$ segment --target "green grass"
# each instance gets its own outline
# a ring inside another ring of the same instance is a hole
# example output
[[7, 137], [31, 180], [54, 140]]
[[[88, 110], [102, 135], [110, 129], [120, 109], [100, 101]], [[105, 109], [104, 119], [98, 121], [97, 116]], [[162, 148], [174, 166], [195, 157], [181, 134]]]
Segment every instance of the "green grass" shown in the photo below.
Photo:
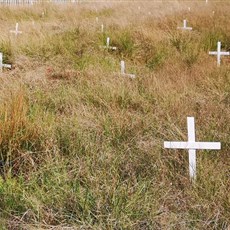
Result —
[[[181, 2], [181, 8], [172, 3], [141, 6], [141, 12], [137, 11], [139, 5], [122, 3], [109, 6], [99, 5], [97, 11], [90, 5], [66, 6], [43, 5], [31, 8], [1, 8], [1, 12], [9, 21], [4, 23], [2, 39], [0, 45], [5, 57], [4, 62], [12, 63], [15, 68], [11, 71], [4, 71], [1, 78], [0, 109], [0, 219], [1, 229], [62, 229], [67, 226], [73, 229], [228, 229], [230, 225], [229, 166], [229, 107], [230, 73], [228, 58], [223, 58], [220, 69], [216, 67], [216, 58], [208, 55], [208, 51], [216, 49], [216, 41], [221, 40], [225, 51], [229, 49], [229, 32], [226, 23], [229, 19], [229, 3], [212, 3], [208, 6], [191, 3], [191, 9], [197, 9], [192, 16], [186, 13], [188, 20], [195, 31], [180, 32], [176, 29], [182, 20], [187, 4]], [[197, 180], [195, 184], [190, 183], [188, 172], [188, 151], [163, 149], [163, 142], [169, 140], [187, 140], [186, 120], [186, 116], [194, 116], [196, 120], [196, 141], [222, 141], [222, 151], [197, 151]], [[8, 37], [7, 32], [15, 21], [19, 20], [23, 33], [17, 37]], [[130, 79], [119, 75], [121, 59], [126, 61], [127, 73], [136, 73], [137, 79]], [[116, 52], [100, 49], [109, 35], [112, 45], [119, 47]], [[101, 21], [105, 24], [106, 32], [100, 33]], [[214, 9], [217, 13], [215, 18], [209, 15]], [[152, 16], [145, 15], [154, 6]], [[35, 30], [30, 23], [31, 19], [35, 21]], [[156, 17], [160, 11], [162, 16]], [[40, 16], [44, 10], [45, 16]], [[96, 23], [96, 16], [100, 22]]]

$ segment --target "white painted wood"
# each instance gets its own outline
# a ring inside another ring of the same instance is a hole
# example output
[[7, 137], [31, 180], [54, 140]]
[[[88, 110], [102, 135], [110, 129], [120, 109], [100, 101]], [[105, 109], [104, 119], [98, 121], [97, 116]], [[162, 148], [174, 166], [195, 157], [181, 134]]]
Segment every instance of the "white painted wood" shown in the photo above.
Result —
[[125, 63], [122, 59], [121, 64], [121, 74], [125, 74]]
[[[196, 176], [196, 152], [195, 148], [190, 148], [189, 151], [189, 173], [191, 178], [195, 178]], [[188, 117], [187, 120], [188, 139], [188, 142], [195, 143], [195, 126], [194, 117]]]
[[177, 27], [177, 29], [188, 30], [192, 30], [192, 27], [187, 27], [187, 22], [184, 18], [183, 23], [183, 27]]
[[16, 37], [17, 35], [22, 33], [23, 32], [18, 30], [18, 25], [19, 27], [18, 23], [16, 23], [15, 30], [10, 30], [10, 33], [15, 33]]
[[102, 46], [102, 48], [106, 49], [115, 50], [118, 48], [116, 47], [110, 46], [110, 39], [111, 38], [107, 37], [106, 44], [106, 46]]
[[125, 71], [125, 62], [122, 60], [120, 64], [121, 64], [121, 74], [122, 76], [126, 76], [133, 79], [136, 77], [134, 74], [126, 74]]
[[203, 150], [217, 150], [221, 149], [221, 143], [219, 142], [196, 142], [195, 139], [195, 124], [194, 117], [187, 117], [188, 140], [188, 142], [175, 142], [177, 141], [169, 142], [168, 141], [164, 142], [164, 148], [181, 149], [188, 149], [189, 153], [189, 173], [191, 181], [196, 179], [196, 150], [202, 149]]
[[168, 142], [164, 142], [165, 149], [166, 148], [183, 149], [207, 150], [207, 149], [210, 150], [220, 149], [220, 143], [218, 142], [194, 142], [189, 141], [187, 142], [180, 142], [172, 141], [174, 142], [166, 141]]
[[102, 23], [101, 28], [101, 32], [104, 33], [104, 25]]
[[4, 54], [0, 53], [0, 72], [2, 72], [4, 66], [4, 68], [11, 68], [11, 65], [9, 64], [3, 64], [3, 55]]
[[106, 45], [108, 49], [109, 48], [110, 40], [110, 39], [111, 38], [107, 37]]
[[221, 51], [221, 43], [219, 40], [217, 43], [217, 51], [211, 51], [210, 50], [209, 55], [217, 55], [217, 65], [220, 66], [221, 60], [221, 56], [229, 56], [230, 54], [230, 52]]
[[99, 20], [97, 16], [96, 19], [97, 24]]

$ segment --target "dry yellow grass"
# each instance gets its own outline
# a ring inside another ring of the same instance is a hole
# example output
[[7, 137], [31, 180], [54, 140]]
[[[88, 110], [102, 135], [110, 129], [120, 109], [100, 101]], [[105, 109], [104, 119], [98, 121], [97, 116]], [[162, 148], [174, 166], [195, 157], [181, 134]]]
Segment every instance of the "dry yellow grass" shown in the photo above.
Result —
[[[224, 50], [230, 50], [229, 2], [211, 2], [207, 5], [203, 2], [177, 2], [117, 2], [87, 3], [79, 5], [41, 5], [30, 7], [0, 8], [1, 33], [0, 38], [0, 49], [4, 54], [4, 62], [13, 64], [13, 70], [6, 70], [1, 74], [0, 113], [0, 224], [3, 229], [178, 229], [228, 229], [230, 225], [230, 200], [229, 149], [230, 91], [229, 58], [223, 58], [221, 67], [217, 69], [215, 57], [208, 56], [208, 51], [216, 49], [216, 42], [221, 39]], [[198, 141], [221, 141], [222, 151], [198, 151], [198, 176], [196, 184], [191, 184], [188, 175], [188, 155], [186, 151], [170, 150], [163, 149], [163, 140], [186, 140], [186, 116], [194, 116], [196, 120], [196, 135]], [[126, 60], [127, 72], [136, 74], [137, 78], [132, 80], [119, 76], [119, 64], [122, 59]], [[108, 35], [111, 39], [112, 45], [117, 46], [119, 51], [111, 52], [98, 48], [104, 44]], [[183, 32], [176, 29], [182, 22], [185, 17], [194, 29], [192, 32]], [[16, 21], [23, 33], [16, 37], [8, 31], [14, 28]], [[100, 32], [102, 22], [105, 26], [105, 33]]]

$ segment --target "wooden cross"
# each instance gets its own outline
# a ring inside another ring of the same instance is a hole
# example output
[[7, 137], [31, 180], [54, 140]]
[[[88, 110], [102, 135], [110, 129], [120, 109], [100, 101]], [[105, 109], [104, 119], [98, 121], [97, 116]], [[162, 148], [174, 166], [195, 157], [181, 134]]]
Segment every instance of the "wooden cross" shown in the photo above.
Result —
[[107, 37], [106, 44], [107, 45], [102, 47], [105, 49], [108, 49], [115, 50], [118, 48], [116, 47], [110, 46], [110, 39], [111, 38]]
[[192, 27], [187, 27], [187, 21], [185, 20], [183, 20], [183, 27], [177, 27], [178, 29], [187, 30], [192, 30]]
[[4, 68], [11, 68], [11, 65], [9, 64], [3, 64], [3, 55], [4, 54], [0, 53], [0, 72], [2, 72], [4, 66]]
[[221, 43], [219, 40], [217, 43], [217, 51], [218, 52], [214, 51], [209, 52], [209, 55], [217, 55], [217, 66], [220, 66], [221, 60], [221, 56], [229, 56], [230, 54], [230, 52], [224, 52], [226, 51], [221, 52]]
[[188, 149], [189, 153], [189, 173], [191, 181], [196, 179], [196, 150], [201, 149], [217, 150], [221, 149], [221, 143], [219, 142], [196, 142], [195, 139], [195, 126], [194, 117], [187, 117], [188, 140], [187, 142], [164, 142], [164, 148], [183, 149]]
[[22, 33], [22, 31], [19, 31], [18, 28], [18, 23], [16, 23], [16, 25], [15, 30], [10, 30], [11, 33], [15, 33], [16, 37], [17, 35]]
[[121, 75], [131, 77], [129, 78], [134, 78], [137, 77], [133, 74], [126, 74], [125, 71], [125, 63], [122, 59], [121, 64]]

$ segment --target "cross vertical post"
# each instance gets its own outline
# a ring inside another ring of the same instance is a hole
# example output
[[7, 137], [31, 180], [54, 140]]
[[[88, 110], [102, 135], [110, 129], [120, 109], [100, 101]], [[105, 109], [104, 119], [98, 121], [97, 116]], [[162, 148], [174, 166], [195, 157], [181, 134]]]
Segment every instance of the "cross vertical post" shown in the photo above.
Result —
[[183, 27], [186, 28], [187, 27], [187, 23], [186, 20], [183, 20]]
[[[189, 149], [189, 174], [191, 179], [196, 179], [196, 150], [194, 149]], [[187, 117], [187, 121], [188, 137], [188, 142], [195, 142], [195, 126], [194, 117]]]
[[121, 74], [125, 74], [125, 63], [122, 59], [121, 64]]
[[217, 46], [217, 65], [220, 66], [221, 58], [221, 43], [222, 42], [218, 41]]
[[4, 54], [0, 53], [0, 70], [2, 73], [3, 65], [2, 67], [3, 63], [3, 55]]
[[109, 48], [110, 40], [110, 39], [111, 38], [107, 37], [106, 47]]

